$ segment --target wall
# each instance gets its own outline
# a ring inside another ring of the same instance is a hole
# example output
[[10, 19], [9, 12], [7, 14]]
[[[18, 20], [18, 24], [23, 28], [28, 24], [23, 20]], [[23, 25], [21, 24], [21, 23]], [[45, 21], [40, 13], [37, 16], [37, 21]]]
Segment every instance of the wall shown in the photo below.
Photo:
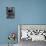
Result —
[[[46, 0], [17, 0], [16, 3], [16, 11], [17, 19], [18, 19], [17, 22], [17, 23], [22, 24], [46, 24]], [[18, 18], [18, 17], [19, 17], [20, 18]], [[19, 20], [19, 21], [18, 22], [18, 20]]]
[[[17, 26], [16, 20], [17, 22], [16, 18], [14, 19], [7, 19], [6, 16], [7, 16], [6, 13], [6, 7], [8, 6], [9, 7], [13, 7], [11, 6], [16, 7], [15, 5], [16, 3], [15, 2], [17, 1], [13, 0], [1, 0], [0, 3], [0, 44], [3, 44], [8, 43], [8, 34], [11, 32], [16, 32], [17, 34], [17, 29], [15, 28], [17, 28], [16, 24]], [[17, 40], [16, 41], [17, 43]]]
[[[10, 31], [11, 32], [17, 32], [17, 24], [46, 24], [46, 0], [1, 0], [0, 3], [0, 44], [3, 43], [8, 43], [8, 41], [7, 37]], [[6, 7], [8, 6], [11, 7], [9, 6], [14, 6], [15, 8], [15, 12], [16, 16], [15, 14], [15, 19], [7, 19], [6, 16]]]

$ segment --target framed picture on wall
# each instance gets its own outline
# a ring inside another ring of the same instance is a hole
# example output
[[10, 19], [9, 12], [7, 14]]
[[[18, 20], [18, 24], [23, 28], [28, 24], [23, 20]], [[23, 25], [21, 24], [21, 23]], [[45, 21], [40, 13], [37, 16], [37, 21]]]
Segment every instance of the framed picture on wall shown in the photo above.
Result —
[[42, 24], [41, 25], [39, 24], [19, 24], [18, 27], [18, 35], [19, 41], [18, 39], [19, 43], [21, 40], [25, 40], [38, 41], [46, 41], [46, 25]]
[[10, 19], [15, 18], [15, 7], [6, 7], [6, 17], [8, 18], [12, 18]]

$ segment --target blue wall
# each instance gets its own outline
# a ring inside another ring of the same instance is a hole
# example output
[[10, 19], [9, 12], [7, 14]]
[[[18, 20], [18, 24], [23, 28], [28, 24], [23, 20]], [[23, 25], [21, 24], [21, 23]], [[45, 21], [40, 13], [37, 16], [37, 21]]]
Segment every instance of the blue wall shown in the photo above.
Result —
[[[17, 32], [17, 24], [46, 24], [46, 0], [1, 0], [0, 3], [0, 43], [7, 43], [8, 41], [7, 37], [10, 31], [11, 32]], [[10, 7], [11, 6], [15, 7], [15, 12], [16, 16], [15, 14], [15, 19], [7, 19], [6, 16], [6, 7], [9, 6]], [[17, 40], [16, 41], [17, 43]]]
[[[16, 3], [16, 13], [17, 17], [20, 17], [16, 19], [18, 19], [17, 22], [18, 23], [24, 24], [22, 23], [27, 24], [46, 24], [46, 0], [18, 0], [20, 1], [17, 0]], [[18, 21], [19, 20], [21, 21]]]

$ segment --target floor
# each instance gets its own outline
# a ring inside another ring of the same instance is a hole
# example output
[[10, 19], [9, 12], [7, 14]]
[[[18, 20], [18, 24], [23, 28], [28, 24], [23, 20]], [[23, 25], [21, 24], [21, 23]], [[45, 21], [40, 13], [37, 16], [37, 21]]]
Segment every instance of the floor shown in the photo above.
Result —
[[32, 42], [31, 40], [26, 41], [22, 40], [21, 39], [20, 46], [46, 46], [46, 42], [44, 41], [36, 41]]
[[[18, 44], [13, 45], [16, 46], [46, 46], [46, 42], [44, 41], [36, 41], [32, 42], [31, 40], [26, 41], [24, 40], [20, 40], [22, 41]], [[0, 44], [0, 46], [9, 46], [6, 44]], [[11, 45], [10, 44], [10, 46], [11, 46]]]
[[[0, 44], [0, 46], [8, 46], [8, 44]], [[16, 45], [9, 45], [12, 46], [18, 46], [18, 44], [14, 44]]]

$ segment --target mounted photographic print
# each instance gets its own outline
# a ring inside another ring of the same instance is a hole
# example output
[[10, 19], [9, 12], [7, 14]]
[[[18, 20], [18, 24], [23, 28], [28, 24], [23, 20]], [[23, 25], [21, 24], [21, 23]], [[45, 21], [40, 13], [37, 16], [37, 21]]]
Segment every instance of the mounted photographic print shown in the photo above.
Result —
[[6, 12], [7, 18], [15, 18], [15, 8], [13, 7], [6, 7]]
[[25, 24], [21, 25], [22, 24], [18, 25], [18, 33], [20, 33], [19, 37], [20, 35], [19, 39], [21, 39], [19, 41], [23, 40], [27, 40], [36, 41], [46, 41], [46, 25], [32, 25], [30, 24], [26, 25], [28, 24], [23, 25]]

